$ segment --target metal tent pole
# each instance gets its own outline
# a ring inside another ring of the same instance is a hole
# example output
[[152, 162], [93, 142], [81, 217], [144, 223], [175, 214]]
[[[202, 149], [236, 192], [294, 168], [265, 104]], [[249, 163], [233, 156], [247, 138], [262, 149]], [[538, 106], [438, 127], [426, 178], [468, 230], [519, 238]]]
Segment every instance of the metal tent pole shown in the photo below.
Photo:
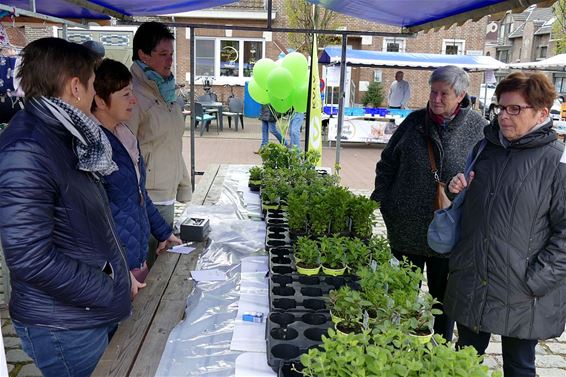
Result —
[[339, 101], [338, 110], [337, 130], [336, 147], [336, 152], [335, 167], [339, 167], [340, 159], [341, 138], [344, 115], [345, 88], [346, 57], [347, 39], [347, 35], [342, 33], [342, 48], [341, 52], [340, 73]]
[[195, 46], [195, 28], [191, 26], [190, 31], [190, 67], [191, 71], [190, 76], [190, 93], [189, 95], [191, 112], [190, 131], [191, 159], [190, 163], [191, 167], [191, 182], [193, 193], [195, 189], [195, 174], [196, 176], [195, 167], [195, 125], [196, 121], [195, 112], [195, 95], [194, 97], [195, 89], [195, 75], [196, 69]]

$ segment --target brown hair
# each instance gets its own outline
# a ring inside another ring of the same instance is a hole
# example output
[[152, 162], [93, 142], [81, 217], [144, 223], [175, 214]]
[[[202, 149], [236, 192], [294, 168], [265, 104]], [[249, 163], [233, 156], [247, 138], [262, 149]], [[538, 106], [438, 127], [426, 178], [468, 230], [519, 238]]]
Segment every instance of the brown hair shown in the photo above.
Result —
[[516, 91], [521, 92], [528, 104], [529, 105], [536, 109], [551, 108], [555, 99], [557, 94], [550, 80], [543, 73], [536, 73], [514, 72], [503, 79], [496, 87], [495, 94], [498, 101], [503, 93]]
[[18, 76], [21, 80], [21, 86], [27, 99], [40, 96], [53, 97], [58, 97], [62, 95], [64, 86], [68, 80], [74, 77], [78, 77], [81, 84], [86, 88], [93, 73], [97, 59], [96, 55], [87, 47], [58, 38], [49, 37], [36, 40], [27, 45], [22, 51], [22, 60]]
[[[94, 88], [97, 96], [98, 96], [108, 105], [110, 105], [110, 98], [111, 94], [120, 90], [129, 85], [132, 79], [132, 75], [126, 66], [120, 62], [107, 58], [102, 61], [97, 69], [96, 68], [95, 75]], [[92, 111], [96, 110], [96, 104], [94, 100], [90, 110]]]
[[152, 50], [163, 40], [174, 40], [174, 34], [168, 29], [166, 25], [162, 23], [151, 21], [153, 22], [146, 22], [139, 26], [134, 36], [133, 43], [133, 60], [141, 60], [137, 52], [141, 49], [145, 54], [150, 55]]

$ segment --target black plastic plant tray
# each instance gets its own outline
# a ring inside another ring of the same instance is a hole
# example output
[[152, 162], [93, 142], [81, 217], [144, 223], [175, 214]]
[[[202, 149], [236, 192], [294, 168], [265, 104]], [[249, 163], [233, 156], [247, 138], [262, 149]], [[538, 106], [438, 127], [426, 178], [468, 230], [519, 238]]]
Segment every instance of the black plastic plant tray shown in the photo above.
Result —
[[274, 371], [279, 372], [280, 368], [290, 370], [292, 368], [281, 368], [284, 365], [290, 365], [294, 363], [299, 363], [300, 356], [311, 348], [319, 346], [322, 342], [321, 337], [327, 334], [327, 329], [333, 326], [328, 313], [307, 313], [271, 312], [268, 317], [266, 333], [267, 347], [267, 354], [268, 364], [272, 367]]
[[266, 213], [265, 217], [266, 223], [267, 225], [271, 225], [288, 226], [288, 219], [285, 211], [281, 210], [268, 210]]

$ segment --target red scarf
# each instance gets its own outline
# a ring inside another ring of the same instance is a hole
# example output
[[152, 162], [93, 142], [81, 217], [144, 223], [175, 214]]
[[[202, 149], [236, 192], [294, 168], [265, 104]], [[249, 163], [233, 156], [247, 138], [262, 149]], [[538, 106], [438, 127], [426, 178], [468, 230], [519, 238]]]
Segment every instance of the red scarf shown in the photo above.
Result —
[[447, 120], [451, 120], [455, 118], [460, 111], [461, 110], [460, 105], [459, 103], [458, 105], [453, 113], [450, 117], [446, 118], [442, 115], [438, 115], [432, 112], [431, 108], [428, 104], [427, 108], [429, 117], [435, 125], [444, 125]]

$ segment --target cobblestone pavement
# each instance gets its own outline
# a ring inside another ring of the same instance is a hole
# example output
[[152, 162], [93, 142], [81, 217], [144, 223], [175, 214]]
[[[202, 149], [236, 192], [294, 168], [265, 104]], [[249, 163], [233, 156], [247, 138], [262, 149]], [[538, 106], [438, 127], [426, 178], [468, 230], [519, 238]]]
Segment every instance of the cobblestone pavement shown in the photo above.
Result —
[[[4, 303], [0, 312], [2, 320], [2, 332], [8, 367], [10, 377], [41, 377], [41, 373], [35, 366], [30, 358], [22, 351], [20, 341], [9, 318], [9, 314]], [[551, 339], [539, 343], [536, 349], [536, 356], [537, 376], [542, 377], [566, 377], [566, 331], [559, 338]], [[502, 366], [502, 360], [501, 341], [499, 336], [493, 336], [485, 357], [485, 364], [489, 366], [491, 370], [501, 370]], [[374, 232], [375, 234], [386, 236], [385, 226], [378, 210], [377, 212], [378, 217]], [[177, 206], [174, 215], [179, 216], [183, 208], [182, 206]], [[353, 190], [358, 194], [362, 194], [369, 195], [369, 191]], [[2, 287], [0, 290], [0, 298], [4, 298], [4, 291]], [[4, 280], [0, 278], [1, 283]]]

